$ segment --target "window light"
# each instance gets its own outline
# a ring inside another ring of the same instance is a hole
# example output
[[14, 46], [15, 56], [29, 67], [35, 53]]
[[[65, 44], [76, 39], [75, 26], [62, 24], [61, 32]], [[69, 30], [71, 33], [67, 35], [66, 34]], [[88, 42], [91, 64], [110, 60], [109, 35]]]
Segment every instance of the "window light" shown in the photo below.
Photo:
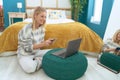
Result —
[[100, 24], [101, 20], [102, 8], [103, 0], [95, 0], [94, 6], [94, 10], [93, 15], [91, 18], [91, 22], [96, 24]]

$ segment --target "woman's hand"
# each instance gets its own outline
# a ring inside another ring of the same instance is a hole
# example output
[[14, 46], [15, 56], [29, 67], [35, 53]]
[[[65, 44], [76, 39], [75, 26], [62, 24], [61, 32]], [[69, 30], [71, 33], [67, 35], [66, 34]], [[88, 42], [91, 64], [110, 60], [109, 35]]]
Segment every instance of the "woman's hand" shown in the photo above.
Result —
[[49, 40], [44, 41], [45, 45], [48, 46], [52, 44], [53, 42], [53, 40], [51, 39], [47, 39]]
[[42, 42], [46, 45], [44, 46], [48, 46], [52, 44], [56, 39], [57, 38], [50, 38], [47, 40]]
[[54, 39], [49, 39], [47, 40], [42, 42], [38, 44], [34, 44], [33, 47], [33, 49], [39, 49], [44, 47], [47, 46], [51, 45], [54, 41], [52, 40]]

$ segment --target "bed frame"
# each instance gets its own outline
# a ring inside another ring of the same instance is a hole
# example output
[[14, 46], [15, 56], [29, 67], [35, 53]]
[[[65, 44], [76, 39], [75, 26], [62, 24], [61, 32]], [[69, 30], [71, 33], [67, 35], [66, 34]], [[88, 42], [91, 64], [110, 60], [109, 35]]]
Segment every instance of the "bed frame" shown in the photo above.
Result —
[[[56, 10], [65, 10], [67, 18], [71, 18], [71, 7], [70, 0], [34, 0], [34, 3], [33, 0], [25, 0], [26, 6], [26, 8], [27, 18], [31, 18], [32, 16], [32, 14], [31, 14], [35, 8], [35, 7], [40, 6], [41, 6], [47, 9]], [[33, 3], [32, 4], [32, 2], [33, 2]]]

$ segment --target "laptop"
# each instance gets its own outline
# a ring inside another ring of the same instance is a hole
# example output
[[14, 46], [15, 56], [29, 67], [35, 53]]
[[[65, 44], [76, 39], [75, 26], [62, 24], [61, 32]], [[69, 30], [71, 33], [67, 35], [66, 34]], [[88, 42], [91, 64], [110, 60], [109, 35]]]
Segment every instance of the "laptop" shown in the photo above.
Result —
[[53, 53], [52, 54], [59, 57], [64, 58], [71, 56], [77, 53], [79, 49], [80, 45], [82, 39], [80, 38], [78, 39], [72, 40], [68, 42], [67, 47], [67, 48], [57, 51]]

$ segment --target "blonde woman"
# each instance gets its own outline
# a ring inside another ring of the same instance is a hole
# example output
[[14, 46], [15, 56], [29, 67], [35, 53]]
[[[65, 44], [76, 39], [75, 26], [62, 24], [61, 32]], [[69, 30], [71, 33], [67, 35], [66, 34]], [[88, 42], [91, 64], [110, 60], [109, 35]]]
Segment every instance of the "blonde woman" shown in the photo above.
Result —
[[18, 39], [18, 51], [17, 49], [18, 56], [17, 54], [18, 58], [18, 61], [22, 69], [27, 73], [32, 73], [40, 69], [41, 65], [42, 58], [43, 56], [48, 50], [41, 50], [42, 47], [51, 45], [52, 43], [51, 39], [44, 41], [45, 32], [44, 25], [46, 21], [46, 11], [45, 9], [41, 7], [37, 7], [34, 12], [33, 17], [33, 22], [28, 24], [24, 26], [22, 30], [19, 32]]
[[120, 55], [120, 29], [118, 30], [114, 33], [114, 34], [112, 39], [108, 39], [104, 44], [103, 48], [103, 52], [108, 52], [118, 55]]

